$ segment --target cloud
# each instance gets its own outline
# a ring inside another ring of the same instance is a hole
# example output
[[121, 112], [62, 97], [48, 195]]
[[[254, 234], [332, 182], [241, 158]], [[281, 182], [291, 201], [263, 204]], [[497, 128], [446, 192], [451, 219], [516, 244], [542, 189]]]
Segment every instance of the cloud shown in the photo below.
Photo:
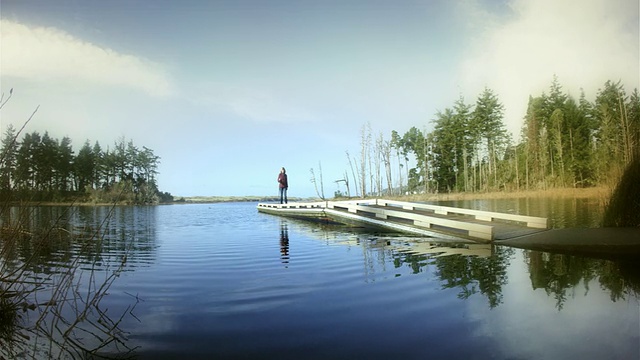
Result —
[[3, 77], [14, 77], [37, 81], [46, 81], [52, 79], [62, 79], [86, 81], [116, 86], [122, 86], [141, 90], [153, 96], [166, 96], [170, 94], [170, 86], [166, 72], [161, 65], [135, 56], [124, 54], [83, 41], [59, 29], [47, 27], [31, 27], [9, 20], [1, 19], [1, 71]]
[[307, 122], [311, 116], [301, 109], [288, 105], [280, 100], [266, 93], [261, 94], [257, 94], [249, 95], [231, 100], [229, 104], [230, 108], [237, 114], [241, 116], [257, 122], [277, 122], [282, 123]]
[[312, 114], [293, 100], [293, 96], [287, 96], [287, 94], [278, 94], [274, 91], [269, 91], [255, 87], [250, 88], [210, 82], [204, 82], [194, 86], [199, 90], [191, 97], [195, 103], [206, 108], [215, 113], [222, 112], [257, 123], [277, 123], [288, 124], [313, 122], [314, 118]]
[[518, 135], [525, 113], [529, 95], [537, 96], [548, 89], [555, 74], [566, 91], [577, 99], [581, 87], [589, 98], [593, 99], [606, 80], [621, 81], [629, 91], [638, 86], [639, 75], [638, 1], [620, 0], [540, 0], [536, 1], [514, 0], [509, 3], [508, 14], [490, 14], [487, 21], [487, 14], [477, 2], [468, 1], [467, 15], [470, 21], [470, 29], [481, 30], [469, 55], [461, 67], [461, 86], [476, 97], [485, 85], [496, 91], [505, 106], [505, 121], [509, 130]]

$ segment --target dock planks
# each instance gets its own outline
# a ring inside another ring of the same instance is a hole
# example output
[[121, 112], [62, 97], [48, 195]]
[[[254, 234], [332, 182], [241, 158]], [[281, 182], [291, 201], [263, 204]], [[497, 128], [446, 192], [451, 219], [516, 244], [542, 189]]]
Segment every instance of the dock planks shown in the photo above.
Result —
[[259, 203], [257, 209], [261, 212], [306, 219], [325, 221], [364, 226], [445, 239], [469, 239], [481, 242], [491, 242], [497, 240], [505, 240], [521, 236], [529, 235], [547, 230], [549, 222], [544, 218], [513, 214], [483, 211], [477, 210], [381, 199], [372, 199], [353, 201], [328, 201], [304, 203], [277, 204], [271, 203]]

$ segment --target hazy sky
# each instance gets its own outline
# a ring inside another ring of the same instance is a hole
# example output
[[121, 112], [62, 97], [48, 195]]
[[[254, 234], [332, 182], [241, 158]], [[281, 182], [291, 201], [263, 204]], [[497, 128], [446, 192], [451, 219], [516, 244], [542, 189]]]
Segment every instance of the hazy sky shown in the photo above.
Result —
[[277, 195], [276, 177], [281, 166], [286, 166], [290, 179], [289, 196], [314, 196], [309, 169], [321, 166], [326, 195], [334, 195], [337, 180], [350, 168], [345, 152], [358, 155], [361, 128], [369, 122], [374, 135], [381, 133], [388, 139], [392, 129], [402, 134], [411, 127], [428, 130], [436, 112], [452, 105], [460, 95], [472, 104], [485, 86], [494, 90], [505, 106], [505, 123], [517, 140], [529, 95], [537, 96], [548, 88], [555, 73], [566, 90], [577, 98], [582, 87], [591, 101], [606, 80], [621, 80], [628, 91], [638, 86], [640, 61], [639, 10], [638, 0], [436, 1], [425, 0], [301, 1], [167, 1], [1, 0], [0, 89], [6, 94], [13, 87], [14, 97], [2, 111], [0, 127], [3, 134], [9, 122], [19, 128], [39, 104], [40, 109], [25, 131], [49, 132], [54, 138], [71, 137], [76, 154], [85, 141], [99, 141], [104, 150], [122, 136], [139, 147], [148, 146], [161, 158], [159, 188], [179, 196], [206, 195]]

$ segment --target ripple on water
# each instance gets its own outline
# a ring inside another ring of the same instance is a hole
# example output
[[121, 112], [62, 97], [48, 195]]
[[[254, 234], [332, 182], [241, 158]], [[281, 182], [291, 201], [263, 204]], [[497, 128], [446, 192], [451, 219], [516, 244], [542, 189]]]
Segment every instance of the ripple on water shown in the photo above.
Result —
[[[559, 313], [553, 294], [547, 293], [544, 280], [562, 279], [566, 270], [573, 274], [589, 261], [563, 261], [557, 256], [533, 258], [527, 264], [522, 257], [510, 262], [520, 266], [503, 268], [495, 250], [478, 262], [465, 255], [440, 256], [423, 253], [406, 244], [414, 240], [396, 238], [298, 222], [258, 213], [254, 204], [216, 204], [159, 207], [134, 213], [136, 208], [122, 207], [98, 258], [86, 257], [86, 268], [113, 269], [130, 248], [128, 267], [135, 270], [123, 273], [113, 285], [103, 303], [113, 315], [136, 302], [136, 295], [141, 301], [133, 312], [138, 319], [125, 317], [122, 328], [130, 333], [134, 346], [141, 345], [142, 358], [152, 358], [156, 355], [213, 358], [300, 358], [310, 355], [321, 358], [487, 358], [539, 357], [521, 356], [521, 345], [513, 351], [500, 349], [521, 327], [521, 321], [557, 324], [558, 314], [572, 320], [563, 324], [574, 333], [568, 340], [570, 345], [596, 346], [583, 342], [585, 331], [579, 321], [590, 311], [598, 309], [617, 326], [630, 314], [637, 316], [637, 311], [621, 310], [610, 304], [607, 292], [602, 300], [594, 297], [603, 283], [593, 283], [589, 294], [574, 296], [589, 304]], [[532, 328], [522, 332], [523, 344], [530, 340], [541, 355], [547, 355], [546, 329]], [[487, 307], [488, 291], [505, 291], [505, 301], [496, 309]], [[67, 251], [63, 249], [47, 259], [62, 269]], [[523, 203], [519, 210], [535, 209], [537, 204]], [[86, 256], [79, 245], [70, 251]], [[612, 339], [602, 330], [603, 343]], [[612, 348], [613, 358], [621, 352]]]

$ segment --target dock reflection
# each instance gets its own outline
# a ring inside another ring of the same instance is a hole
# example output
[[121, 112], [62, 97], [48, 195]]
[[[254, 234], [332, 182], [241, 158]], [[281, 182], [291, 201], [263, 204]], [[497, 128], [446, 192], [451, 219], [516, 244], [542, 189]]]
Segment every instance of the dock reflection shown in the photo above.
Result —
[[447, 246], [437, 242], [417, 241], [405, 243], [396, 247], [398, 251], [405, 252], [410, 252], [416, 254], [441, 256], [460, 255], [466, 256], [489, 257], [493, 254], [493, 248], [491, 244], [463, 244], [455, 247], [451, 245]]

